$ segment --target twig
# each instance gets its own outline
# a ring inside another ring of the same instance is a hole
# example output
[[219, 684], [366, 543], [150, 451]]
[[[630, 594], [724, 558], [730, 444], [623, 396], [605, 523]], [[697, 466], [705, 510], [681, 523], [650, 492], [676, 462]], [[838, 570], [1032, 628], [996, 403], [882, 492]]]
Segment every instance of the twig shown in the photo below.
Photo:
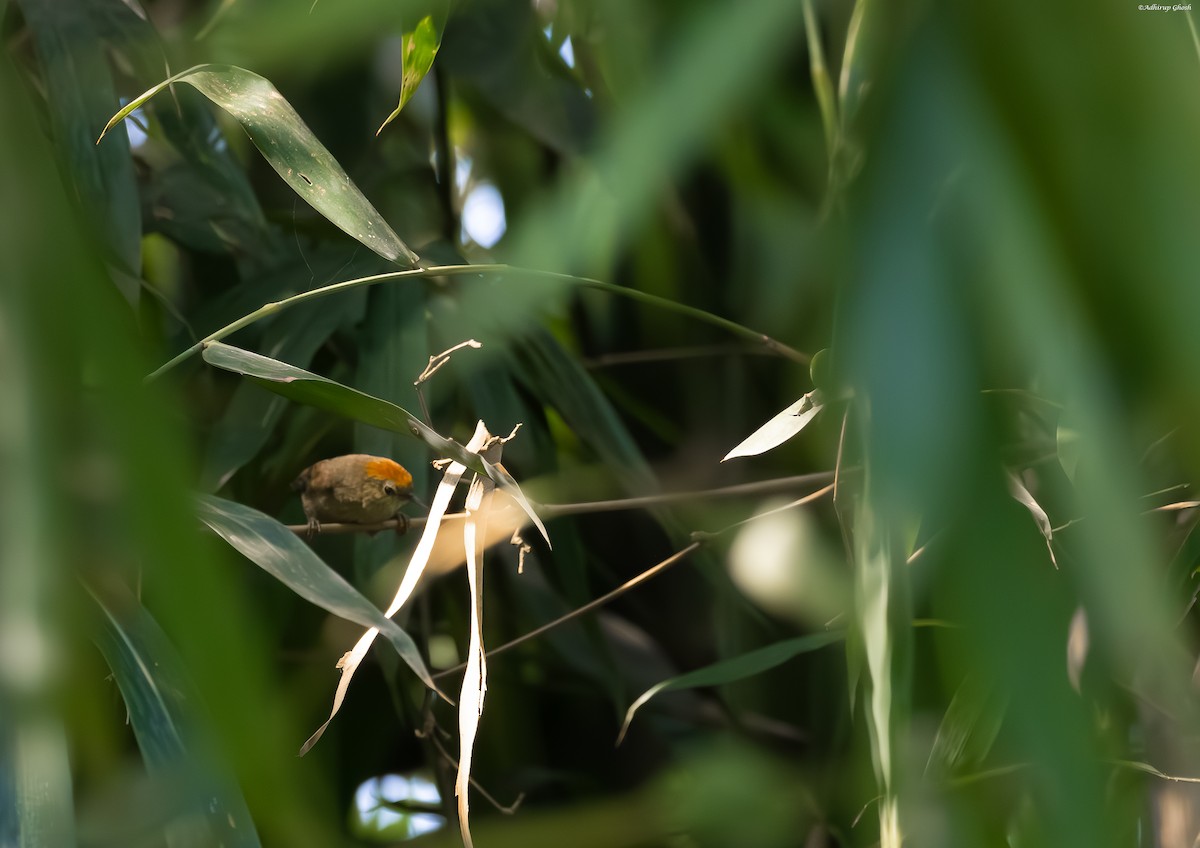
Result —
[[[639, 509], [707, 499], [766, 494], [814, 485], [833, 479], [834, 471], [812, 473], [692, 492], [664, 493], [649, 496], [572, 504], [550, 504], [536, 505], [537, 512], [547, 518], [584, 514]], [[372, 533], [394, 529], [406, 522], [390, 520], [371, 524], [321, 523], [320, 535], [332, 535], [352, 533]], [[307, 533], [307, 524], [288, 525], [288, 529], [300, 536]], [[427, 520], [423, 517], [406, 518], [409, 527], [422, 527]], [[444, 516], [443, 520], [462, 520], [466, 514], [457, 513]]]
[[[756, 515], [744, 521], [734, 523], [714, 532], [696, 532], [692, 534], [695, 541], [602, 596], [510, 641], [488, 651], [486, 655], [489, 659], [541, 635], [567, 622], [584, 615], [608, 603], [668, 569], [699, 549], [707, 541], [746, 523], [811, 502], [832, 491], [832, 483], [821, 489], [780, 508]], [[434, 680], [457, 673], [465, 668], [465, 662], [457, 666], [432, 674]]]
[[687, 346], [604, 354], [583, 359], [581, 363], [585, 368], [593, 369], [613, 366], [630, 365], [715, 356], [748, 355], [763, 355], [768, 352], [761, 348], [742, 345], [725, 344], [723, 345]]
[[449, 361], [452, 354], [461, 349], [468, 347], [479, 350], [483, 344], [473, 339], [469, 339], [455, 345], [448, 349], [434, 356], [429, 357], [429, 363], [414, 382], [414, 386], [418, 387], [428, 380]]
[[418, 399], [426, 424], [432, 427], [432, 421], [422, 390], [423, 384], [427, 381], [450, 360], [451, 354], [461, 349], [468, 347], [475, 349], [481, 348], [482, 344], [473, 339], [468, 339], [434, 356], [429, 357], [429, 362], [413, 383], [417, 393]]
[[541, 278], [606, 292], [671, 311], [724, 329], [734, 335], [752, 342], [795, 362], [807, 365], [811, 357], [767, 335], [712, 313], [652, 294], [590, 278], [556, 272], [518, 267], [505, 264], [431, 266], [362, 277], [312, 289], [275, 302], [270, 302], [218, 330], [181, 352], [147, 376], [145, 382], [152, 381], [202, 350], [208, 344], [218, 341], [260, 320], [304, 302], [360, 287], [401, 280], [457, 276], [512, 275]]
[[[569, 612], [550, 622], [488, 651], [486, 655], [488, 659], [507, 651], [565, 623], [608, 603], [681, 561], [701, 547], [703, 543], [696, 541], [613, 590], [576, 609]], [[433, 679], [443, 678], [464, 670], [467, 664], [463, 663], [433, 674]]]
[[[468, 777], [470, 785], [475, 789], [502, 814], [511, 815], [520, 807], [527, 795], [523, 792], [519, 793], [511, 805], [506, 806], [502, 804], [472, 777]], [[457, 766], [457, 761], [444, 747], [437, 735], [440, 730], [435, 721], [432, 730], [420, 730], [414, 731], [418, 738], [431, 740], [439, 753], [450, 765]]]

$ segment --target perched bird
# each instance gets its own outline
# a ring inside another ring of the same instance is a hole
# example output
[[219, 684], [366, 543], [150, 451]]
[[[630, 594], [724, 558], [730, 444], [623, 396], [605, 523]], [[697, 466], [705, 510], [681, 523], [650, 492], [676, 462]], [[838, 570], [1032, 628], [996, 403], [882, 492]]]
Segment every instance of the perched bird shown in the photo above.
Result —
[[307, 520], [309, 537], [320, 531], [321, 522], [335, 523], [376, 524], [396, 517], [405, 518], [398, 512], [404, 504], [413, 499], [412, 476], [405, 468], [391, 459], [363, 454], [349, 454], [319, 461], [301, 472], [291, 485], [292, 490], [299, 492]]

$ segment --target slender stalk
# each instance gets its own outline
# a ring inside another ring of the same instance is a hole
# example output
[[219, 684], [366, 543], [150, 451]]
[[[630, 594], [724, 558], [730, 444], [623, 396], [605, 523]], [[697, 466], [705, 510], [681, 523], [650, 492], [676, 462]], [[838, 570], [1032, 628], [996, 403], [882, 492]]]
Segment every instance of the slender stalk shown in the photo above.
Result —
[[[727, 526], [717, 531], [708, 533], [692, 533], [695, 541], [607, 593], [539, 627], [488, 651], [486, 655], [488, 659], [535, 638], [567, 622], [584, 615], [610, 602], [675, 565], [696, 551], [709, 540], [752, 521], [812, 502], [831, 492], [834, 487], [830, 484], [787, 505]], [[466, 663], [432, 674], [434, 680], [449, 676], [465, 669]]]
[[[698, 541], [692, 543], [613, 590], [580, 607], [575, 609], [552, 621], [488, 651], [486, 657], [491, 658], [539, 636], [548, 631], [604, 605], [676, 564], [700, 548], [703, 543]], [[465, 663], [431, 675], [435, 680], [449, 676], [466, 668]]]
[[807, 364], [811, 357], [769, 336], [717, 315], [658, 296], [594, 279], [562, 273], [517, 267], [504, 264], [432, 266], [368, 276], [340, 282], [299, 293], [279, 301], [269, 303], [207, 336], [178, 354], [146, 377], [148, 383], [202, 350], [208, 344], [219, 341], [260, 320], [307, 301], [374, 284], [410, 279], [458, 276], [514, 274], [549, 279], [581, 287], [594, 289], [662, 308], [724, 329], [734, 335], [765, 347], [773, 352], [799, 363]]
[[[640, 497], [568, 504], [541, 504], [534, 508], [545, 519], [573, 515], [639, 509], [710, 499], [768, 494], [827, 483], [834, 478], [834, 472], [825, 471], [704, 490], [660, 494]], [[372, 533], [404, 527], [421, 527], [427, 522], [424, 517], [407, 517], [401, 520], [392, 520], [371, 524], [322, 523], [320, 533], [324, 535], [355, 533]], [[288, 529], [300, 536], [307, 534], [308, 524], [288, 525]], [[460, 520], [466, 516], [462, 513], [446, 514], [443, 521]], [[856, 469], [842, 469], [843, 475]]]

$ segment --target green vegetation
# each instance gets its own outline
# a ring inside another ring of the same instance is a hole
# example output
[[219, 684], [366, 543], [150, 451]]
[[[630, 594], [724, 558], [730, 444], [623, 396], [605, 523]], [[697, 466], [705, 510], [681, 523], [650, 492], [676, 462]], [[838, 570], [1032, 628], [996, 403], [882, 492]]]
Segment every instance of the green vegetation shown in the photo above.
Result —
[[[1190, 846], [1200, 833], [1196, 602], [1200, 564], [1200, 332], [1200, 159], [1200, 47], [1190, 8], [1017, 0], [953, 3], [444, 0], [181, 0], [15, 0], [0, 16], [0, 846], [512, 846], [760, 848], [871, 846]], [[349, 452], [390, 456], [410, 470], [422, 505], [384, 526], [327, 525], [311, 540], [290, 480], [316, 460]]]

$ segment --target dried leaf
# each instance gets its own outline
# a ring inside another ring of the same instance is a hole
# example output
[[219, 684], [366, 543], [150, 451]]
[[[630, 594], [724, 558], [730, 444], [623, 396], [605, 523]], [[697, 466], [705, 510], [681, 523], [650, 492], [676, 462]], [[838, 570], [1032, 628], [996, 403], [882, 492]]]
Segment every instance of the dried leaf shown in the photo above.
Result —
[[727, 454], [722, 461], [737, 457], [758, 455], [774, 448], [796, 435], [814, 419], [823, 406], [823, 399], [819, 390], [814, 389], [771, 419]]

